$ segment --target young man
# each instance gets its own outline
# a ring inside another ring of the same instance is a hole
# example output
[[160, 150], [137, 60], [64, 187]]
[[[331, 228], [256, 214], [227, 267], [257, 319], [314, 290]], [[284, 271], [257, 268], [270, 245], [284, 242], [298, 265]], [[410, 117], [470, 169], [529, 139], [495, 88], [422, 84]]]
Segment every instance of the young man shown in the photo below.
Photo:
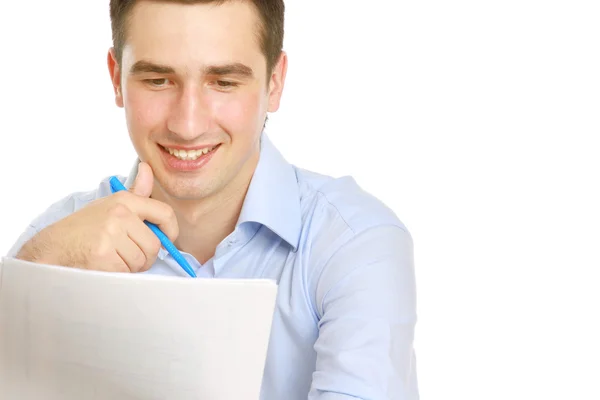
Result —
[[108, 65], [118, 107], [124, 107], [129, 133], [139, 158], [128, 177], [120, 178], [129, 190], [112, 195], [107, 179], [94, 192], [75, 193], [54, 204], [31, 224], [8, 255], [41, 263], [106, 271], [177, 275], [185, 274], [142, 221], [146, 219], [159, 225], [191, 263], [198, 276], [209, 278], [268, 278], [277, 280], [279, 288], [262, 388], [261, 399], [418, 399], [413, 347], [416, 308], [411, 236], [394, 214], [380, 202], [360, 189], [351, 179], [333, 179], [289, 165], [263, 132], [267, 113], [277, 111], [286, 77], [287, 57], [282, 50], [284, 7], [282, 0], [188, 1], [110, 0], [114, 46], [108, 53]]

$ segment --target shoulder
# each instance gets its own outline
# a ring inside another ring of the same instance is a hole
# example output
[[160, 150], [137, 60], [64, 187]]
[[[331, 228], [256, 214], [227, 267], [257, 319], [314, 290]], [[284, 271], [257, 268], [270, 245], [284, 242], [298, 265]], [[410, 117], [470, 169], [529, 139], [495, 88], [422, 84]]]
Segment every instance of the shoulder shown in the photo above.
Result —
[[[380, 282], [388, 280], [392, 282], [411, 282], [413, 250], [413, 242], [409, 231], [393, 210], [382, 201], [363, 189], [350, 177], [334, 178], [297, 168], [298, 182], [301, 194], [302, 230], [299, 251], [303, 254], [300, 258], [306, 275], [310, 295], [315, 311], [319, 317], [323, 315], [322, 303], [326, 293], [351, 276], [358, 276], [372, 284], [370, 290], [383, 290]], [[353, 286], [348, 286], [346, 290], [351, 290]]]
[[295, 168], [300, 189], [303, 224], [316, 220], [323, 220], [324, 224], [316, 224], [322, 229], [333, 229], [345, 236], [355, 236], [376, 227], [387, 226], [394, 226], [408, 233], [408, 230], [392, 209], [382, 201], [359, 186], [355, 180], [349, 176], [335, 178], [299, 168]]
[[[306, 267], [311, 270], [309, 275], [319, 276], [332, 257], [338, 252], [372, 245], [381, 250], [381, 242], [383, 237], [400, 238], [402, 242], [397, 246], [412, 245], [412, 238], [407, 228], [390, 207], [380, 200], [360, 187], [352, 177], [336, 178], [297, 168], [297, 177], [300, 190], [300, 200], [302, 223], [299, 250], [307, 261]], [[376, 258], [381, 255], [367, 251], [369, 257]], [[390, 236], [390, 231], [398, 233]], [[395, 245], [386, 240], [389, 245]]]

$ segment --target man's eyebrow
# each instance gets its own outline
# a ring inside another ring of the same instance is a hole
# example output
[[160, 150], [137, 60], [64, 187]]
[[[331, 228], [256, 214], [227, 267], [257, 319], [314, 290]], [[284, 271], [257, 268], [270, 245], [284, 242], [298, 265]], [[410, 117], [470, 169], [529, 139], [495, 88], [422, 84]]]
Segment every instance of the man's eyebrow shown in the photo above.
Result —
[[232, 64], [217, 65], [207, 66], [203, 71], [205, 75], [215, 75], [219, 76], [224, 75], [238, 75], [243, 77], [252, 78], [253, 76], [253, 70], [249, 67], [241, 63], [230, 63]]
[[[241, 63], [230, 63], [232, 64], [214, 65], [208, 66], [204, 68], [203, 73], [206, 75], [220, 76], [227, 75], [238, 75], [243, 77], [252, 78], [254, 74], [251, 68]], [[152, 62], [142, 60], [137, 62], [131, 67], [130, 72], [132, 75], [146, 73], [169, 74], [174, 74], [175, 72], [174, 68], [167, 66], [152, 63]]]
[[171, 67], [155, 64], [144, 60], [136, 62], [130, 69], [130, 74], [154, 73], [161, 74], [174, 74], [175, 70]]

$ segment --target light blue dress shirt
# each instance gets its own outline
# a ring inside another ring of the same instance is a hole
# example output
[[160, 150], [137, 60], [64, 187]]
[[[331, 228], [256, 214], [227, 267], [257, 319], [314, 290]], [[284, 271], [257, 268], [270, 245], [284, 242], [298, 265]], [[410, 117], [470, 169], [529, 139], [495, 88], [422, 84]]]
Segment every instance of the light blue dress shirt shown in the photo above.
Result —
[[[279, 287], [261, 393], [261, 400], [339, 399], [408, 400], [419, 399], [413, 343], [416, 318], [416, 302], [412, 239], [407, 230], [390, 209], [362, 189], [349, 177], [335, 179], [295, 167], [286, 161], [264, 133], [259, 162], [252, 180], [235, 230], [217, 246], [214, 257], [202, 266], [191, 254], [183, 253], [200, 278], [263, 278], [277, 280]], [[32, 223], [9, 252], [8, 256], [15, 256], [22, 245], [43, 228], [79, 209], [91, 201], [112, 194], [107, 177], [94, 191], [75, 193], [54, 204]], [[162, 249], [155, 263], [146, 273], [153, 274], [186, 276], [181, 267]], [[120, 177], [129, 188], [137, 172], [137, 161], [128, 178]]]

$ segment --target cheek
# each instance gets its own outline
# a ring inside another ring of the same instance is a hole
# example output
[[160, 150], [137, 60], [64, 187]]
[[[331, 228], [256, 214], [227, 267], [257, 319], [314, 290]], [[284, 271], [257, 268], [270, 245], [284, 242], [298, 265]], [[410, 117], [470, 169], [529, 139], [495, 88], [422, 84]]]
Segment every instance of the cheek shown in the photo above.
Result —
[[216, 104], [214, 108], [214, 114], [219, 124], [233, 136], [246, 135], [256, 130], [260, 120], [265, 116], [263, 111], [265, 108], [262, 97], [256, 93], [243, 93], [222, 102]]
[[151, 130], [162, 124], [165, 120], [165, 116], [161, 114], [167, 109], [164, 98], [153, 93], [138, 91], [134, 90], [129, 91], [128, 96], [124, 99], [128, 122], [130, 126], [132, 134], [140, 134], [139, 130]]

